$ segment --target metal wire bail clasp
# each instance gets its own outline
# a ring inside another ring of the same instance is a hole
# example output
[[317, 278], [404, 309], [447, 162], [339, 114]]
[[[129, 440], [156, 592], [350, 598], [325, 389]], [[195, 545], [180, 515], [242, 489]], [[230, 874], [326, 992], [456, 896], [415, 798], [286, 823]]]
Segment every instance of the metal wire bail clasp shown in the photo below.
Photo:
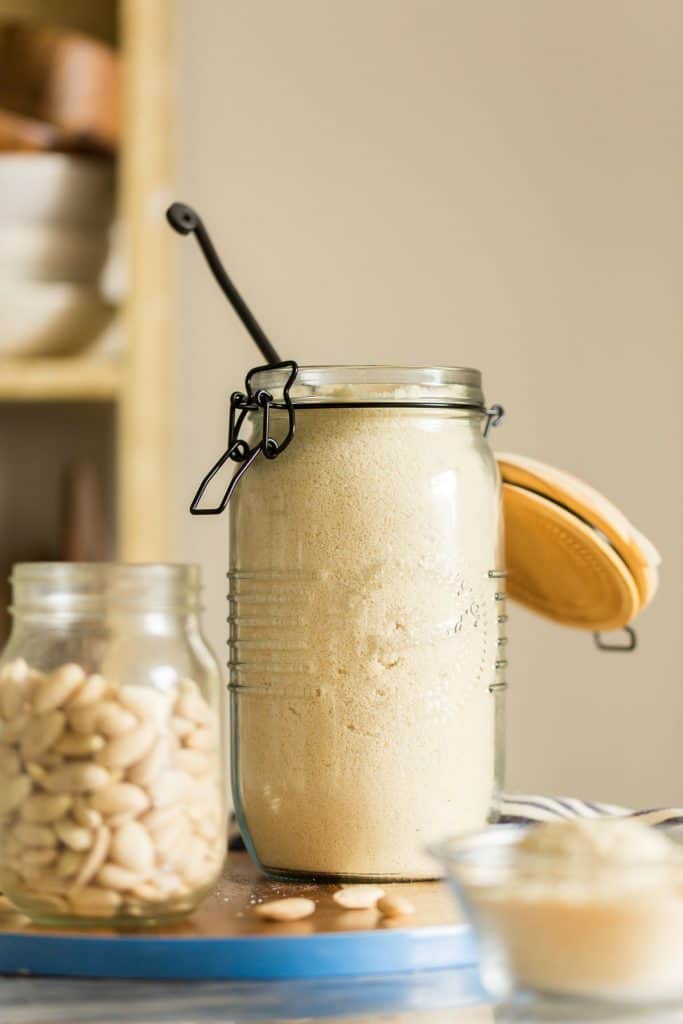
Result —
[[[228, 447], [203, 478], [190, 505], [190, 514], [195, 515], [219, 515], [225, 510], [240, 480], [262, 452], [267, 459], [275, 459], [283, 452], [292, 440], [295, 430], [295, 411], [289, 394], [298, 372], [298, 363], [289, 360], [273, 365], [261, 366], [251, 369], [245, 377], [245, 392], [235, 392], [231, 395], [228, 440]], [[200, 508], [199, 504], [209, 484], [229, 460], [240, 464], [231, 479], [220, 503], [214, 507]], [[253, 378], [261, 372], [287, 369], [289, 373], [282, 391], [282, 400], [276, 400], [270, 392], [262, 388], [255, 391], [253, 387]], [[286, 409], [288, 413], [288, 429], [284, 438], [279, 441], [270, 436], [270, 408]], [[250, 446], [245, 439], [239, 437], [240, 431], [249, 413], [261, 413], [261, 426], [256, 443]]]
[[505, 409], [499, 404], [495, 404], [485, 411], [486, 419], [483, 431], [483, 436], [486, 438], [489, 434], [491, 429], [496, 427], [501, 423], [505, 416]]

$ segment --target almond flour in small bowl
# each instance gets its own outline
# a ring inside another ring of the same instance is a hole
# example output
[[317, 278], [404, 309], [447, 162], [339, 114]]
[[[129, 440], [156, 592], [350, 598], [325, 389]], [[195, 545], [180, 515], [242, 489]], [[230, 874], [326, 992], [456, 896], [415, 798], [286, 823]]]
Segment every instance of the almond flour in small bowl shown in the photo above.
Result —
[[683, 848], [672, 829], [667, 833], [654, 830], [632, 819], [619, 818], [553, 822], [531, 827], [498, 826], [479, 833], [448, 840], [432, 851], [445, 866], [456, 894], [469, 915], [478, 936], [482, 980], [494, 997], [505, 998], [522, 991], [594, 1001], [637, 1003], [683, 998]]

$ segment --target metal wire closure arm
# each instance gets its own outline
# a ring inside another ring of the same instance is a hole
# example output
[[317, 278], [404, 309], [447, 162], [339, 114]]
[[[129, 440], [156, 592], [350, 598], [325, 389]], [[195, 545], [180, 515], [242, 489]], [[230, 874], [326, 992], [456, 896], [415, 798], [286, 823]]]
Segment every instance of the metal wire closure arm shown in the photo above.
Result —
[[[275, 366], [257, 367], [247, 374], [244, 392], [236, 392], [231, 396], [228, 447], [203, 478], [190, 505], [190, 514], [195, 515], [219, 515], [225, 510], [241, 478], [253, 464], [262, 452], [267, 459], [275, 459], [284, 451], [291, 441], [295, 431], [295, 413], [291, 400], [290, 391], [298, 372], [298, 365], [293, 361], [285, 361]], [[270, 436], [270, 410], [274, 402], [273, 396], [266, 389], [252, 390], [252, 380], [260, 371], [282, 369], [290, 371], [283, 389], [282, 403], [277, 403], [279, 408], [283, 407], [287, 410], [289, 419], [288, 431], [284, 439], [278, 442]], [[210, 483], [229, 460], [240, 463], [239, 468], [235, 471], [219, 504], [214, 507], [201, 508], [200, 503]], [[239, 437], [240, 430], [249, 412], [261, 412], [261, 431], [257, 443], [250, 447], [247, 442]]]
[[200, 217], [191, 207], [176, 201], [168, 209], [166, 214], [169, 224], [179, 233], [185, 235], [193, 232], [217, 283], [228, 299], [244, 326], [251, 336], [266, 361], [270, 364], [279, 364], [281, 358], [247, 305], [225, 269], [206, 229]]
[[199, 504], [210, 482], [228, 460], [234, 459], [238, 448], [243, 442], [238, 442], [232, 448], [228, 449], [214, 465], [203, 479], [196, 493], [190, 506], [190, 514], [195, 515], [215, 515], [220, 514], [225, 510], [240, 479], [253, 463], [261, 452], [261, 447], [255, 448], [240, 466], [231, 479], [219, 505], [215, 507], [200, 508]]
[[626, 637], [623, 643], [610, 642], [604, 639], [602, 633], [598, 632], [593, 633], [594, 642], [599, 650], [609, 652], [621, 652], [628, 653], [636, 649], [637, 645], [637, 635], [635, 629], [631, 626], [627, 625], [621, 628]]

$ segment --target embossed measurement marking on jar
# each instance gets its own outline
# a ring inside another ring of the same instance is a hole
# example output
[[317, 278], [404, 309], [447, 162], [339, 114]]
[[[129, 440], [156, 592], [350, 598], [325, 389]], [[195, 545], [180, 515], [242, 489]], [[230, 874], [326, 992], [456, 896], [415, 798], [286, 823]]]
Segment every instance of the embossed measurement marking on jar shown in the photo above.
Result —
[[[509, 687], [504, 675], [508, 664], [507, 658], [498, 656], [495, 661], [495, 669], [494, 680], [489, 687], [489, 691], [494, 694], [505, 691]], [[498, 637], [496, 641], [496, 648], [499, 655], [507, 648], [508, 639], [503, 628], [508, 620], [508, 615], [504, 612], [499, 612], [496, 617], [498, 628]], [[506, 570], [496, 569], [489, 571], [488, 575], [493, 581], [505, 580], [508, 574]], [[507, 597], [507, 590], [495, 590], [494, 599], [498, 604], [505, 602]]]

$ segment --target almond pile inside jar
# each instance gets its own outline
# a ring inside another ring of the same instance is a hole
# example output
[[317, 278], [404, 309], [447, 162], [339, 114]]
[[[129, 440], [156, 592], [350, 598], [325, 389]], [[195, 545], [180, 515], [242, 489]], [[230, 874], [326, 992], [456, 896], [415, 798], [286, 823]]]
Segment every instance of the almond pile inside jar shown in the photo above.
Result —
[[214, 885], [222, 866], [225, 848], [219, 728], [216, 715], [192, 679], [182, 679], [170, 693], [137, 684], [113, 686], [102, 675], [88, 673], [78, 664], [68, 663], [45, 675], [33, 669], [21, 658], [6, 664], [0, 674], [0, 766], [5, 782], [0, 794], [2, 885], [11, 902], [37, 919], [70, 914], [83, 918], [143, 917], [187, 911]]

